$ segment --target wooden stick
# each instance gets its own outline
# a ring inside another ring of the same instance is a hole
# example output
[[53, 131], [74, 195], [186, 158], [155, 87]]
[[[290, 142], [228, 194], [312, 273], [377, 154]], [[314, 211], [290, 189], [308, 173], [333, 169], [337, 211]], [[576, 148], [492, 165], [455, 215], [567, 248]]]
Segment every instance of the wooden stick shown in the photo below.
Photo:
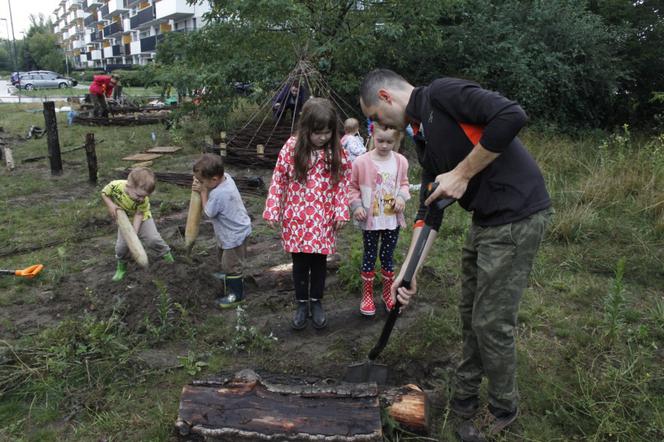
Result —
[[85, 146], [87, 163], [88, 164], [89, 180], [91, 184], [97, 184], [98, 169], [96, 152], [95, 148], [95, 144], [94, 133], [86, 133], [86, 142]]
[[186, 225], [185, 232], [185, 246], [188, 252], [190, 252], [198, 235], [202, 208], [200, 193], [193, 190], [191, 193]]
[[126, 213], [122, 210], [117, 210], [117, 223], [120, 233], [127, 244], [130, 252], [132, 256], [138, 265], [144, 268], [148, 268], [148, 257]]

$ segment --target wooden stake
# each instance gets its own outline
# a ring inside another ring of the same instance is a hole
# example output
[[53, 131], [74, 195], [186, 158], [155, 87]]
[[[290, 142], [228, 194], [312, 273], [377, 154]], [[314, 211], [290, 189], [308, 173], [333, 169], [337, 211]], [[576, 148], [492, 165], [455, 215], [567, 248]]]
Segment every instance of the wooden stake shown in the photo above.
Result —
[[257, 144], [256, 146], [257, 156], [260, 158], [264, 158], [265, 149], [265, 145], [261, 144]]
[[225, 142], [221, 142], [219, 146], [220, 146], [220, 156], [222, 157], [226, 157], [227, 153], [227, 145]]
[[97, 184], [98, 172], [97, 159], [95, 147], [95, 142], [94, 133], [86, 133], [86, 140], [85, 145], [87, 164], [88, 164], [89, 180], [91, 184]]
[[144, 268], [148, 268], [148, 257], [126, 213], [122, 210], [117, 210], [117, 222], [120, 233], [127, 244], [130, 252], [132, 256], [138, 265]]
[[53, 101], [47, 101], [43, 103], [43, 110], [47, 135], [48, 151], [51, 171], [51, 175], [61, 175], [63, 170], [62, 164], [57, 125], [57, 120], [55, 110], [55, 106]]
[[191, 193], [186, 225], [185, 232], [185, 246], [188, 252], [190, 252], [198, 235], [202, 208], [201, 198], [199, 192], [192, 191]]
[[12, 171], [13, 171], [15, 167], [13, 159], [12, 151], [10, 147], [4, 147], [3, 149], [4, 153], [7, 170]]

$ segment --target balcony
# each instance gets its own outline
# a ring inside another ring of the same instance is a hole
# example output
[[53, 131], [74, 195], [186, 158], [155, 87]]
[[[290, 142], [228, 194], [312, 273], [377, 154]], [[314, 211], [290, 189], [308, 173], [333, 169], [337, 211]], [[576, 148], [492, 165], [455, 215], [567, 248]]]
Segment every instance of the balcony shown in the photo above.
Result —
[[123, 31], [122, 25], [117, 22], [115, 22], [105, 27], [104, 26], [103, 34], [104, 38], [107, 38], [119, 33]]
[[123, 55], [123, 51], [121, 45], [112, 45], [114, 46], [107, 47], [103, 49], [104, 58], [109, 58], [121, 56]]
[[155, 4], [156, 10], [156, 19], [161, 20], [171, 19], [180, 20], [194, 15], [195, 11], [195, 7], [187, 4], [186, 0], [161, 0]]
[[105, 4], [99, 8], [99, 16], [104, 19], [108, 17], [109, 13], [109, 8], [108, 4]]
[[80, 62], [84, 64], [87, 63], [88, 57], [87, 59], [88, 55], [87, 53], [84, 53], [80, 54]]
[[83, 40], [86, 45], [92, 43], [91, 34], [87, 32], [84, 35], [84, 40]]
[[81, 9], [77, 9], [75, 13], [76, 18], [84, 19], [87, 15], [87, 13]]
[[62, 32], [62, 39], [65, 40], [69, 38], [69, 32], [66, 30]]
[[95, 12], [90, 14], [89, 16], [84, 19], [84, 24], [86, 27], [90, 27], [95, 24], [98, 20], [97, 19], [97, 15], [96, 10]]
[[134, 55], [143, 53], [154, 52], [156, 49], [157, 45], [163, 38], [163, 34], [158, 35], [154, 35], [149, 37], [143, 38], [138, 41], [130, 42], [130, 51], [131, 55]]
[[81, 0], [66, 0], [65, 5], [66, 9], [69, 10], [76, 7], [80, 7], [81, 5]]
[[91, 56], [91, 60], [102, 60], [102, 51], [100, 50], [93, 50], [91, 51], [90, 52]]
[[123, 24], [123, 32], [130, 32], [131, 30], [131, 20], [128, 18], [124, 18], [122, 22]]
[[141, 27], [144, 27], [155, 19], [155, 9], [154, 5], [151, 6], [140, 11], [137, 14], [130, 18], [130, 23], [131, 29], [137, 29]]
[[101, 42], [103, 39], [103, 32], [101, 31], [95, 31], [91, 33], [90, 34], [90, 38], [91, 42]]
[[114, 14], [119, 12], [123, 12], [128, 10], [126, 6], [125, 0], [111, 0], [107, 3], [109, 10], [109, 14]]
[[87, 7], [99, 6], [103, 4], [104, 3], [100, 0], [87, 0]]
[[81, 49], [84, 45], [84, 44], [83, 40], [74, 40], [72, 44], [72, 48], [75, 49]]

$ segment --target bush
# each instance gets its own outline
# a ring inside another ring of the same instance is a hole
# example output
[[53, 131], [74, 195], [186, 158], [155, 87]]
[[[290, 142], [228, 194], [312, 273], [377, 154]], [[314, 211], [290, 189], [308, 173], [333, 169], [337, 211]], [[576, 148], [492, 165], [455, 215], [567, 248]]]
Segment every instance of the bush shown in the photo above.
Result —
[[79, 81], [92, 82], [95, 75], [105, 75], [106, 73], [102, 70], [85, 70], [73, 72], [71, 76]]
[[148, 87], [157, 84], [153, 77], [148, 74], [147, 68], [143, 67], [133, 70], [114, 70], [113, 73], [119, 76], [121, 80], [121, 85], [129, 87]]

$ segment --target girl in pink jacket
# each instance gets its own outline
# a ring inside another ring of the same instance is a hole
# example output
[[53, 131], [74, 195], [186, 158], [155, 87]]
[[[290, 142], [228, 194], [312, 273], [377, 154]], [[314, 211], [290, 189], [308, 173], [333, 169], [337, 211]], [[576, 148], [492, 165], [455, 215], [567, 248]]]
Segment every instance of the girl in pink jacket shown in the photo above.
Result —
[[311, 316], [314, 328], [324, 328], [327, 323], [321, 301], [325, 285], [327, 255], [335, 253], [336, 232], [349, 218], [347, 189], [350, 176], [350, 166], [340, 145], [336, 111], [329, 100], [313, 97], [304, 104], [298, 124], [297, 136], [291, 137], [281, 149], [273, 174], [263, 217], [271, 225], [280, 222], [282, 241], [285, 251], [291, 253], [293, 262], [293, 276], [297, 307], [291, 326], [297, 330], [303, 329]]
[[373, 295], [373, 286], [378, 247], [380, 241], [380, 257], [383, 282], [382, 298], [388, 312], [394, 307], [390, 292], [394, 276], [393, 254], [397, 243], [400, 227], [405, 227], [404, 210], [406, 202], [409, 198], [408, 161], [404, 156], [394, 151], [400, 141], [400, 133], [393, 129], [386, 129], [374, 122], [374, 149], [358, 157], [353, 164], [349, 198], [351, 212], [363, 231], [364, 254], [361, 275], [363, 286], [360, 312], [367, 316], [374, 316], [376, 311]]

